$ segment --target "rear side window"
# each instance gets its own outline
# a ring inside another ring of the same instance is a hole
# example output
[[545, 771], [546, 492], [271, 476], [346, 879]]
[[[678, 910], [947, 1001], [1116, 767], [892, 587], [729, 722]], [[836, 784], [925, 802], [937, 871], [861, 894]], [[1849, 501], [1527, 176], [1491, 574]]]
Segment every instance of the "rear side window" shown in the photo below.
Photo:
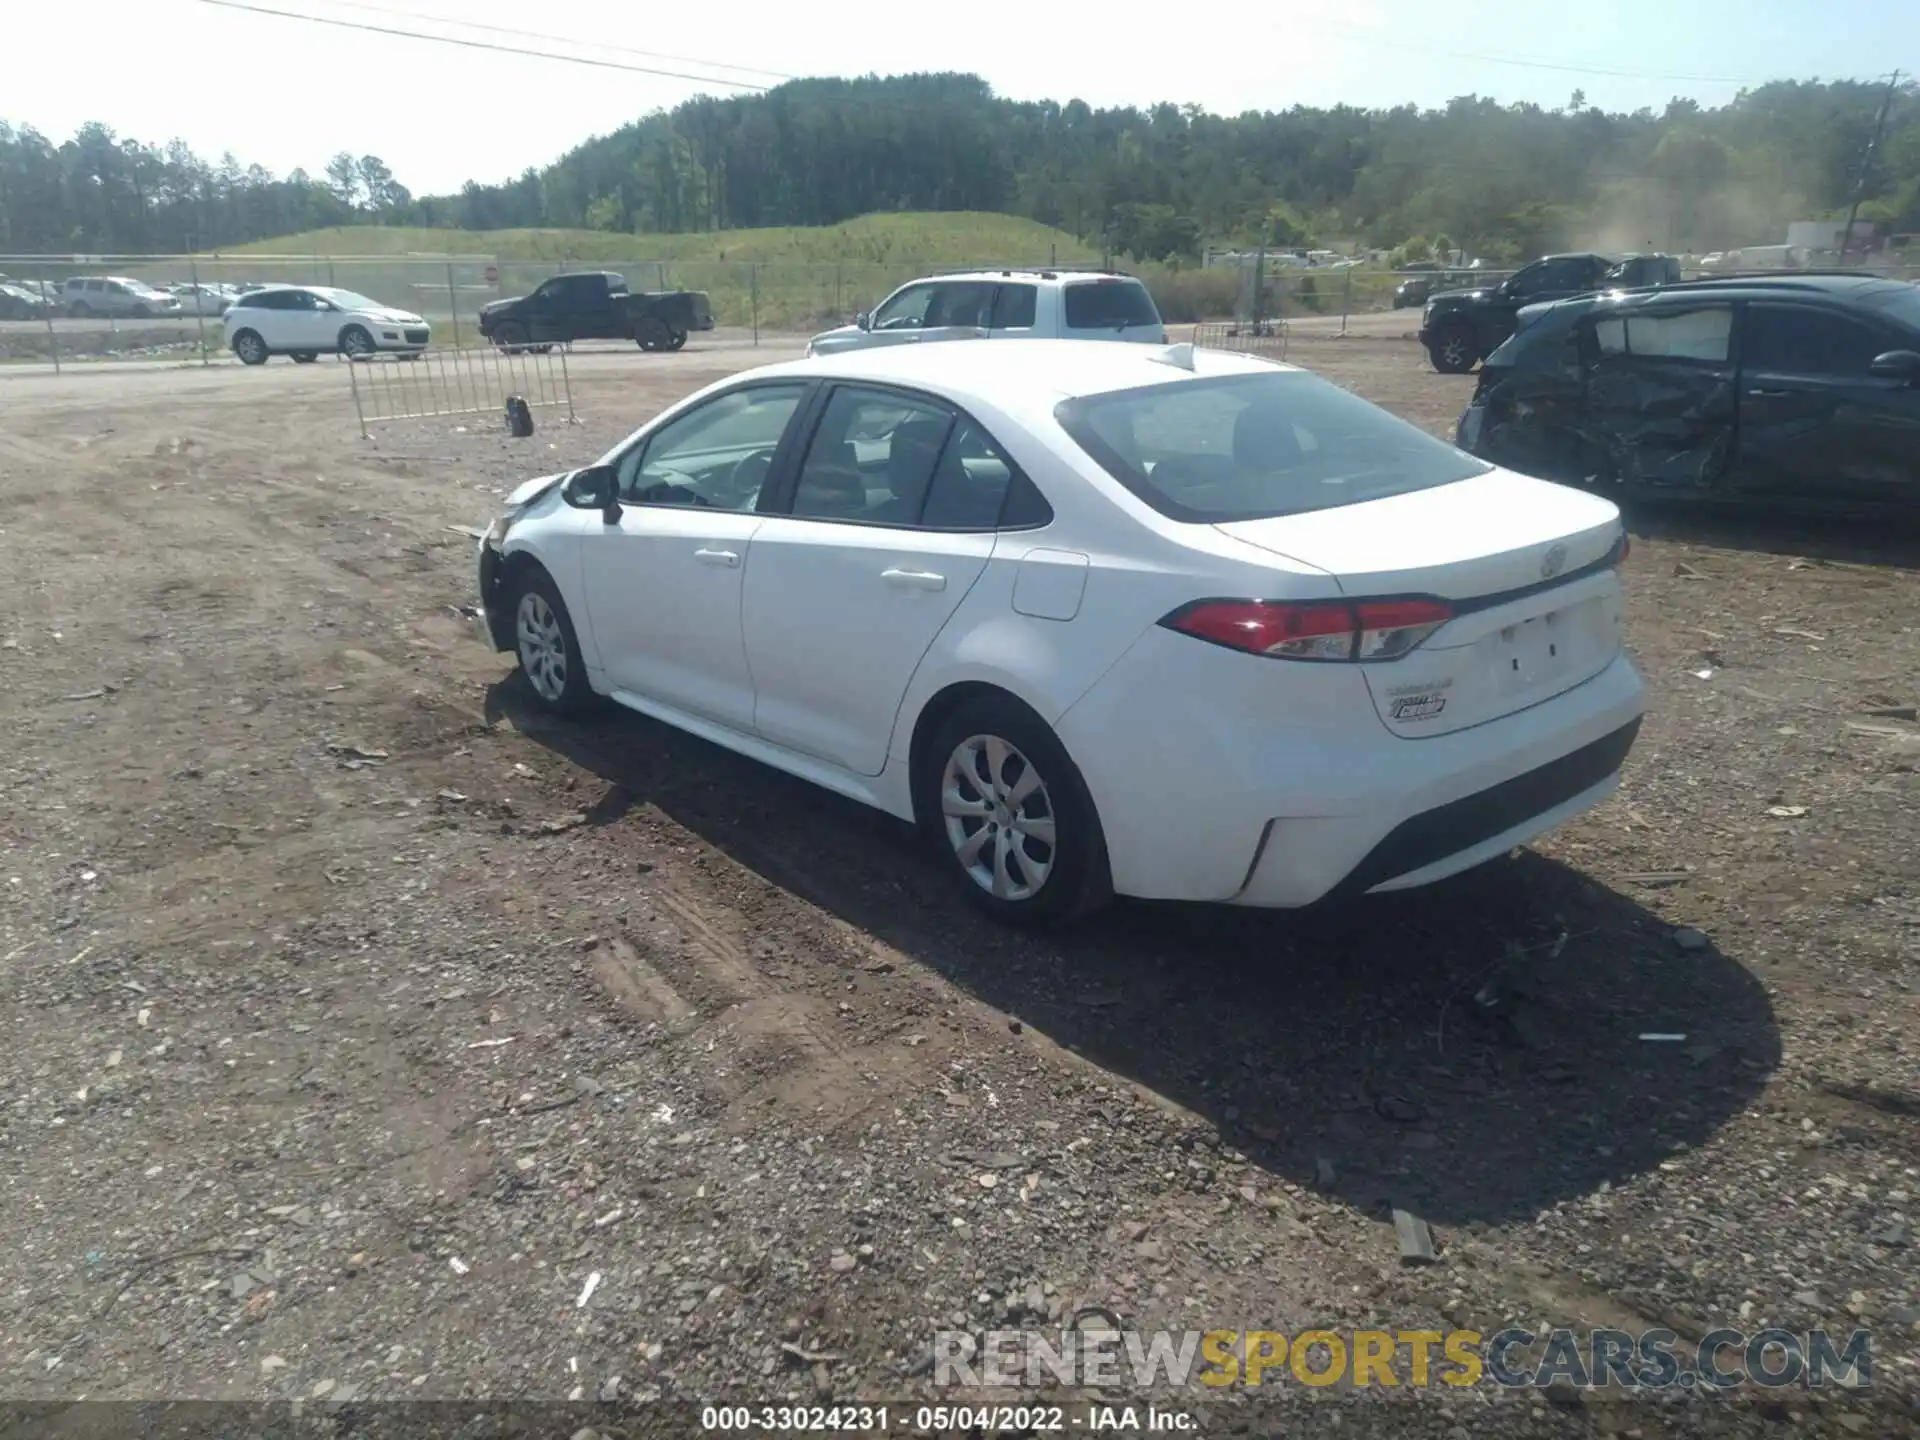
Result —
[[1637, 358], [1678, 359], [1721, 363], [1729, 358], [1733, 312], [1728, 305], [1681, 312], [1641, 313], [1613, 316], [1598, 321], [1594, 327], [1599, 353], [1603, 358], [1630, 355]]
[[1748, 307], [1741, 351], [1744, 367], [1786, 373], [1844, 376], [1867, 376], [1872, 359], [1888, 347], [1875, 330], [1846, 316], [1807, 308], [1754, 305]]
[[1092, 330], [1159, 326], [1162, 322], [1151, 295], [1139, 281], [1130, 279], [1103, 279], [1069, 284], [1065, 289], [1065, 323], [1068, 328]]
[[1315, 511], [1427, 489], [1486, 473], [1491, 467], [1320, 378], [1300, 372], [1277, 371], [1181, 381], [1068, 400], [1056, 407], [1055, 417], [1069, 436], [1122, 485], [1167, 518], [1190, 523], [1224, 523]]
[[1028, 284], [1001, 284], [997, 290], [990, 325], [994, 329], [1030, 328], [1035, 324], [1037, 306], [1035, 286]]

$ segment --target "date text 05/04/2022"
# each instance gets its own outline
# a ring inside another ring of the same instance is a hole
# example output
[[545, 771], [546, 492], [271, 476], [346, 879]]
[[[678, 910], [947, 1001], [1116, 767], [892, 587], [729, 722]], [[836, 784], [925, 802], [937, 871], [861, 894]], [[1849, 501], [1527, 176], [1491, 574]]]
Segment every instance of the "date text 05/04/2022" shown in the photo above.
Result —
[[1130, 1434], [1195, 1432], [1198, 1421], [1185, 1411], [1128, 1405], [1055, 1406], [925, 1405], [912, 1408], [880, 1406], [733, 1406], [705, 1406], [701, 1413], [701, 1430], [712, 1432], [777, 1434], [842, 1431], [858, 1434], [885, 1433], [1005, 1432], [1027, 1434], [1076, 1430]]

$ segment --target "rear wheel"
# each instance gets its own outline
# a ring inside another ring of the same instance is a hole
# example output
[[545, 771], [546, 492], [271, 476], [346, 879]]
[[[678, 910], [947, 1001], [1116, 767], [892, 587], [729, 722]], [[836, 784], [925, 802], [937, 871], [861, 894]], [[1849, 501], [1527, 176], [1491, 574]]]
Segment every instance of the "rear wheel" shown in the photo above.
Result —
[[254, 330], [244, 329], [235, 334], [232, 341], [232, 349], [242, 363], [251, 366], [265, 364], [270, 353], [263, 339]]
[[1430, 359], [1437, 372], [1445, 374], [1463, 374], [1471, 371], [1479, 358], [1473, 336], [1466, 326], [1452, 325], [1442, 329], [1433, 336], [1428, 345]]
[[72, 306], [70, 312], [72, 318], [81, 319], [91, 318], [93, 313], [92, 307], [86, 301], [78, 301]]
[[651, 352], [669, 348], [671, 337], [669, 329], [666, 324], [657, 317], [649, 316], [639, 321], [635, 329], [635, 340], [642, 350]]
[[948, 864], [959, 873], [970, 900], [996, 918], [1017, 925], [1044, 925], [1065, 920], [1101, 906], [1111, 895], [1103, 836], [1095, 809], [1079, 772], [1050, 728], [1035, 713], [1010, 696], [994, 694], [963, 702], [939, 726], [921, 759], [916, 812], [935, 834]]

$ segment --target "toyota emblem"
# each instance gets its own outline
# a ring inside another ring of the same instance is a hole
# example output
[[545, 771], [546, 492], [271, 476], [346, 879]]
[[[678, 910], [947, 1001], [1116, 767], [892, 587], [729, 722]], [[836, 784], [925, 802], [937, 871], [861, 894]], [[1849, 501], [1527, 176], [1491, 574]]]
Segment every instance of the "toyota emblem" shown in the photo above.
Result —
[[1555, 543], [1546, 550], [1541, 561], [1540, 572], [1542, 579], [1551, 579], [1561, 571], [1567, 560], [1567, 549], [1564, 544]]

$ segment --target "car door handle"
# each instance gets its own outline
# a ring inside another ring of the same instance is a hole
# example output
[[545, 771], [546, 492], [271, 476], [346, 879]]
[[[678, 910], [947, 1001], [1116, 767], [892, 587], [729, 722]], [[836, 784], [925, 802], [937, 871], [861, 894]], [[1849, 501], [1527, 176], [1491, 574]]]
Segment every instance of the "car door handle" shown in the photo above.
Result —
[[1747, 393], [1751, 396], [1756, 397], [1777, 398], [1786, 397], [1794, 392], [1786, 389], [1766, 388], [1750, 388]]
[[944, 590], [947, 582], [945, 576], [934, 572], [899, 568], [890, 568], [882, 572], [883, 579], [897, 588], [937, 591]]
[[737, 567], [740, 561], [739, 553], [730, 550], [710, 548], [701, 548], [694, 552], [695, 558], [704, 564], [728, 568]]

